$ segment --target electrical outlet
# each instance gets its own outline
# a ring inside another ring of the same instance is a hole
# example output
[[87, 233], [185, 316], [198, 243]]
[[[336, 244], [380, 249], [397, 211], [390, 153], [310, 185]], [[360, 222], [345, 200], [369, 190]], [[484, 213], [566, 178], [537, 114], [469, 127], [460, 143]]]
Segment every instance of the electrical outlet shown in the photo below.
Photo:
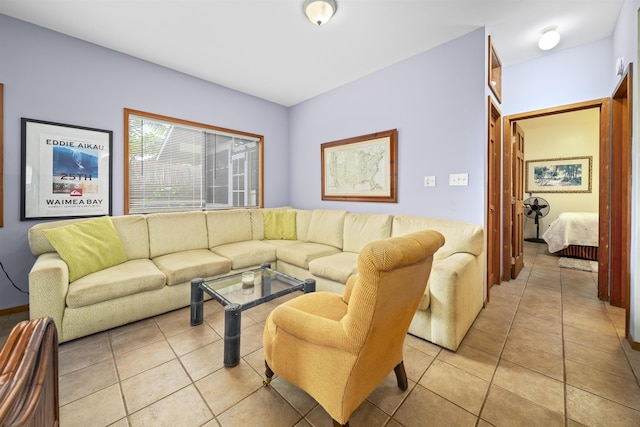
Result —
[[449, 185], [452, 186], [468, 186], [468, 173], [462, 173], [460, 174], [450, 174], [449, 177]]
[[435, 187], [436, 185], [436, 177], [434, 176], [425, 176], [424, 179], [424, 186], [427, 187]]

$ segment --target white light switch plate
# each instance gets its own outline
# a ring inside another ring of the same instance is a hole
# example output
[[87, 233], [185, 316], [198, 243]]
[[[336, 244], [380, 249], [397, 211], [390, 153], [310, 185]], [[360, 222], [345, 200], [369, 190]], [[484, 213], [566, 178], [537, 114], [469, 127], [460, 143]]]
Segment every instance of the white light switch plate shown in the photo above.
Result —
[[434, 176], [425, 176], [424, 179], [424, 186], [427, 187], [435, 187], [436, 185], [436, 177]]
[[449, 177], [449, 185], [452, 186], [468, 186], [468, 173], [462, 173], [460, 174], [450, 174]]

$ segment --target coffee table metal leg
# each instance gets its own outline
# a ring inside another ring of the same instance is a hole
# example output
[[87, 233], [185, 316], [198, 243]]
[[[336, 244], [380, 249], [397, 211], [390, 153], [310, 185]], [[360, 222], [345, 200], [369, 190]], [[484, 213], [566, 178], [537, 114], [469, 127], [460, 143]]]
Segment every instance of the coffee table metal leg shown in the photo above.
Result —
[[224, 365], [228, 367], [235, 366], [239, 363], [240, 357], [240, 343], [241, 321], [241, 304], [227, 304], [224, 308], [225, 312], [224, 354]]
[[315, 292], [316, 290], [316, 281], [313, 279], [305, 279], [303, 287], [304, 293], [308, 293]]
[[203, 282], [203, 278], [196, 278], [191, 281], [191, 317], [190, 321], [192, 326], [199, 325], [203, 323], [203, 302], [204, 304], [203, 290], [200, 286]]

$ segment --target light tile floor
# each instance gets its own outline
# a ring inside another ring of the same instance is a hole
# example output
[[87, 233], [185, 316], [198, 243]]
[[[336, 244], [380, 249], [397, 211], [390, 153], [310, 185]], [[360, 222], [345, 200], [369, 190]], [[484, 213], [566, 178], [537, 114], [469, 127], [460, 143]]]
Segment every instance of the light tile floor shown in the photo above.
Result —
[[[489, 301], [455, 353], [408, 335], [405, 345], [405, 364], [410, 385], [407, 392], [399, 392], [392, 372], [351, 417], [351, 426], [580, 426], [640, 426], [640, 352], [632, 350], [624, 338], [624, 311], [596, 299], [596, 273], [558, 268], [557, 258], [547, 254], [545, 245], [525, 243], [525, 268], [517, 279], [491, 288]], [[263, 387], [262, 330], [266, 316], [279, 302], [268, 303], [243, 313], [242, 326], [241, 364], [232, 368], [223, 368], [223, 310], [212, 300], [205, 305], [205, 323], [197, 327], [189, 326], [189, 308], [183, 309], [60, 345], [59, 357], [61, 426], [172, 426], [331, 426], [330, 417], [304, 392], [276, 377], [269, 388]], [[26, 312], [0, 317], [0, 344], [14, 324], [26, 317]]]

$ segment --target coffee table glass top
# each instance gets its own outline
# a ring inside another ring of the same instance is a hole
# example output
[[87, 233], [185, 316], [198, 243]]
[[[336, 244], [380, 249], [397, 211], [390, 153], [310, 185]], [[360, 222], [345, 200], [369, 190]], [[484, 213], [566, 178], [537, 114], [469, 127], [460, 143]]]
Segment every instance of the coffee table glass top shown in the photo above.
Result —
[[231, 304], [240, 304], [243, 310], [295, 291], [304, 289], [305, 282], [276, 271], [268, 267], [264, 266], [259, 268], [229, 275], [224, 277], [208, 280], [201, 283], [200, 287], [224, 306]]

